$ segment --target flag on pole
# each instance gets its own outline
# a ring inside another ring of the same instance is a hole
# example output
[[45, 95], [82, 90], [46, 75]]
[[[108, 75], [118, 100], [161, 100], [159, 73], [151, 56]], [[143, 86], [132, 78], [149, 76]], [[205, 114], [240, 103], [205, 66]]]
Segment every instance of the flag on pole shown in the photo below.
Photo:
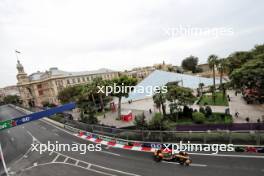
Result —
[[15, 50], [15, 52], [20, 54], [21, 52], [17, 50]]

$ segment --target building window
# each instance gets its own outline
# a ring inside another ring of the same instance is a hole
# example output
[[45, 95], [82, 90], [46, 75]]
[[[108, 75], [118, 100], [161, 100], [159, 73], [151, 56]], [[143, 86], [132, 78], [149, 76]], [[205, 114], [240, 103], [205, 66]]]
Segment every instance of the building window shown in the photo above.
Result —
[[42, 87], [41, 83], [40, 85], [39, 83], [37, 86], [38, 89], [41, 89]]
[[67, 84], [70, 84], [70, 80], [67, 80]]
[[74, 84], [76, 83], [74, 77], [72, 80], [73, 85]]
[[80, 83], [80, 78], [77, 78], [78, 83]]
[[38, 92], [41, 97], [43, 95], [43, 91], [41, 90], [38, 91]]
[[82, 77], [82, 81], [85, 82], [85, 77]]

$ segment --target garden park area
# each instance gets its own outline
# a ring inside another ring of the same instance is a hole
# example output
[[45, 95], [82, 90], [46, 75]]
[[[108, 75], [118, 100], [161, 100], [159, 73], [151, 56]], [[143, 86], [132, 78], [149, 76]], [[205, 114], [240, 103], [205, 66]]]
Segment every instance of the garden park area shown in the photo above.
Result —
[[206, 94], [202, 95], [202, 96], [198, 104], [201, 105], [207, 105], [222, 106], [228, 106], [228, 100], [225, 94], [224, 96], [222, 92], [216, 92], [214, 96], [215, 96], [215, 102], [212, 95], [213, 94]]

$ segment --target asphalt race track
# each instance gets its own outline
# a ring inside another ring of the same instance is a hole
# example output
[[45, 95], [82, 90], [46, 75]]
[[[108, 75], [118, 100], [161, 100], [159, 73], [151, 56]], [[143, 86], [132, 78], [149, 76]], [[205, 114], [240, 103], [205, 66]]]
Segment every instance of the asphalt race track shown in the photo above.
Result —
[[[139, 152], [111, 148], [109, 149], [104, 147], [102, 152], [87, 152], [84, 156], [78, 152], [46, 152], [40, 155], [38, 152], [32, 152], [30, 149], [32, 142], [39, 143], [43, 143], [59, 141], [59, 143], [67, 144], [76, 143], [89, 143], [72, 135], [59, 128], [45, 122], [39, 120], [34, 122], [23, 125], [10, 129], [4, 130], [0, 132], [0, 139], [3, 149], [4, 156], [10, 175], [27, 176], [63, 176], [67, 175], [90, 176], [116, 175], [131, 176], [135, 176], [139, 175], [146, 176], [158, 176], [162, 175], [171, 176], [229, 176], [264, 176], [264, 158], [253, 158], [239, 156], [207, 156], [195, 155], [191, 156], [194, 164], [188, 167], [178, 165], [175, 163], [157, 163], [153, 161], [151, 153]], [[25, 114], [6, 105], [0, 107], [0, 120], [4, 120], [11, 119]], [[0, 176], [5, 175], [2, 165], [0, 161]]]

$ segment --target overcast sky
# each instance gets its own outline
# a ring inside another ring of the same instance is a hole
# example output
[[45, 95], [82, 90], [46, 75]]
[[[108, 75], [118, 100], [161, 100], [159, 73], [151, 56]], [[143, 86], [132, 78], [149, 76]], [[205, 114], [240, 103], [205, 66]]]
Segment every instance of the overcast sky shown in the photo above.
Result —
[[[205, 63], [209, 54], [216, 54], [220, 57], [225, 57], [232, 52], [238, 50], [249, 50], [256, 44], [264, 43], [264, 25], [263, 21], [264, 1], [260, 0], [176, 0], [79, 0], [0, 0], [0, 87], [16, 84], [16, 60], [15, 49], [21, 51], [19, 58], [28, 74], [39, 70], [44, 71], [52, 67], [57, 67], [66, 71], [80, 71], [107, 68], [118, 70], [130, 69], [136, 66], [152, 65], [164, 61], [178, 66], [185, 57], [192, 55], [199, 57], [200, 63]], [[229, 31], [225, 33], [219, 33], [186, 34], [181, 31], [196, 28], [204, 32], [209, 31], [222, 30]]]

